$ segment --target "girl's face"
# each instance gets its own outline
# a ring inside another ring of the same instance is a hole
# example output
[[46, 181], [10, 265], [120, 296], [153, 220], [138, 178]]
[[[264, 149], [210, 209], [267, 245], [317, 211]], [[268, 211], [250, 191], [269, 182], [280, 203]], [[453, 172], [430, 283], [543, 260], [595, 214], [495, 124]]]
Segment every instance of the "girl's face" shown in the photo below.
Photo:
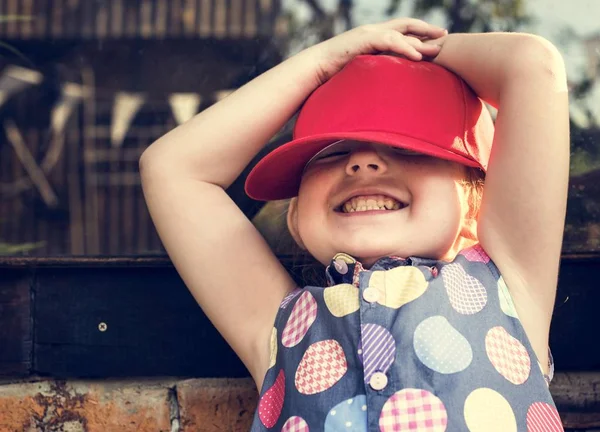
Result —
[[381, 145], [346, 141], [323, 151], [309, 164], [303, 176], [295, 208], [290, 215], [290, 228], [296, 240], [325, 266], [337, 252], [345, 252], [357, 258], [366, 266], [370, 266], [379, 258], [392, 255], [404, 257], [417, 256], [438, 259], [448, 259], [459, 240], [463, 221], [468, 211], [463, 184], [467, 170], [460, 164]]

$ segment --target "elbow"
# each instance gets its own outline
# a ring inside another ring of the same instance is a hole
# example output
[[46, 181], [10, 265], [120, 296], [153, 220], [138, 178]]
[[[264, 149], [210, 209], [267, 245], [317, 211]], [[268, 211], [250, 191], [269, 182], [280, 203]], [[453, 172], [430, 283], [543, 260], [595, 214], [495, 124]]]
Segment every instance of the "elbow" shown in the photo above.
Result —
[[550, 82], [557, 91], [567, 91], [567, 83], [566, 70], [563, 57], [555, 45], [543, 37], [535, 35], [524, 35], [523, 39], [519, 45], [515, 65], [516, 73], [521, 77], [525, 77]]
[[162, 157], [159, 150], [152, 144], [144, 150], [139, 159], [138, 163], [138, 167], [142, 183], [143, 184], [148, 181], [149, 177], [152, 172], [156, 172], [158, 167], [162, 165], [164, 168], [165, 164], [158, 161], [162, 159], [164, 163], [164, 157]]

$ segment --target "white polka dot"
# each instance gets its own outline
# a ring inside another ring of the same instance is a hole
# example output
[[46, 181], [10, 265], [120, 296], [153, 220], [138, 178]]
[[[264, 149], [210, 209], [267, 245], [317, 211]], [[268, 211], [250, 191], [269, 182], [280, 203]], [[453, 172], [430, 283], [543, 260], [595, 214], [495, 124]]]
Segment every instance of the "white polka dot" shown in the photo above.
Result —
[[347, 402], [350, 406], [351, 403], [352, 405], [353, 399], [348, 399]]
[[333, 416], [336, 415], [336, 410], [331, 410], [330, 414]]
[[362, 408], [363, 411], [366, 411], [367, 410], [367, 406], [365, 405], [363, 405]]
[[346, 427], [351, 427], [352, 426], [352, 422], [347, 422], [345, 423]]
[[362, 354], [362, 349], [358, 349], [357, 353], [358, 351], [358, 354]]

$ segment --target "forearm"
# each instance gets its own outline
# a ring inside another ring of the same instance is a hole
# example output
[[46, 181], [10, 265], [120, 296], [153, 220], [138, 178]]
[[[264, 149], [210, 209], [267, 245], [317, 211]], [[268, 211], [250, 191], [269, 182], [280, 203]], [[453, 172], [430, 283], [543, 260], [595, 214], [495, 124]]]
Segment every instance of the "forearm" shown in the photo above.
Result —
[[544, 84], [558, 91], [566, 91], [566, 79], [562, 58], [554, 46], [544, 39], [530, 34], [514, 33], [487, 33], [483, 34], [451, 34], [440, 40], [442, 47], [440, 54], [435, 58], [434, 62], [454, 72], [467, 82], [480, 97], [497, 108], [501, 102], [502, 94], [508, 91], [507, 87], [513, 84], [526, 85], [528, 80], [535, 80], [537, 84]]
[[315, 51], [305, 50], [264, 73], [219, 102], [202, 112], [186, 123], [169, 132], [154, 143], [145, 151], [140, 162], [142, 173], [154, 169], [168, 170], [172, 168], [174, 173], [215, 184], [225, 188], [229, 186], [257, 153], [281, 128], [297, 110], [304, 100], [319, 85], [316, 70]]

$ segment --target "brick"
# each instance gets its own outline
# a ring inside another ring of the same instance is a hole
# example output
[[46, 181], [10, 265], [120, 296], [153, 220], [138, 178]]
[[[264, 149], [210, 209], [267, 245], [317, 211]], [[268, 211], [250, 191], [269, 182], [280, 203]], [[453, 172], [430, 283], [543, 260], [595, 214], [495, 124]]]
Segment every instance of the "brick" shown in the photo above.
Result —
[[87, 381], [43, 381], [39, 382], [11, 384], [0, 386], [0, 432], [106, 432], [110, 431], [165, 432], [171, 431], [169, 394], [171, 383], [161, 382]]
[[182, 381], [177, 384], [177, 396], [180, 410], [181, 432], [247, 432], [250, 428], [258, 400], [258, 394], [254, 382], [249, 378], [241, 379], [194, 379]]

